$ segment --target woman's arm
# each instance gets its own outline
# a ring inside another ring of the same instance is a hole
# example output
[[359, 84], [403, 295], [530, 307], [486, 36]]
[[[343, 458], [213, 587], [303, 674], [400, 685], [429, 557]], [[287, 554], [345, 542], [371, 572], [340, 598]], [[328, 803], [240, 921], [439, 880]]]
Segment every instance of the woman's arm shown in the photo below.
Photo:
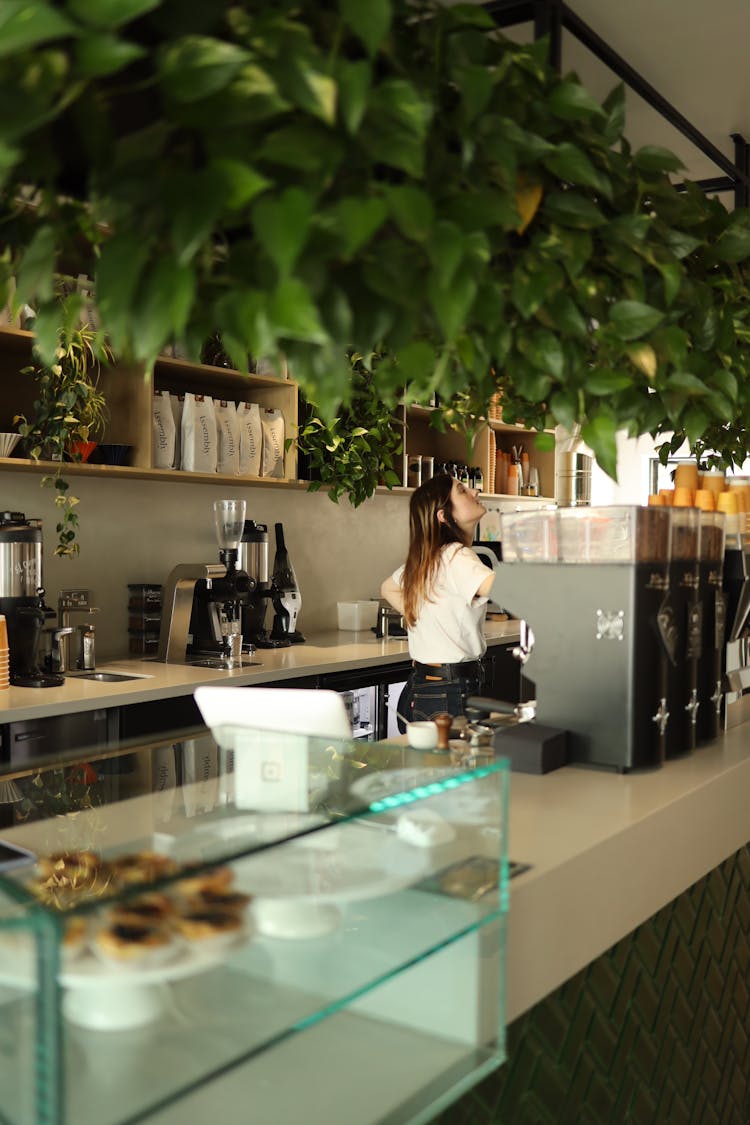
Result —
[[496, 572], [488, 570], [487, 577], [482, 582], [477, 591], [475, 596], [480, 597], [487, 597], [489, 596], [496, 577]]
[[[404, 611], [403, 594], [401, 588], [394, 580], [391, 575], [383, 581], [381, 588], [381, 596], [394, 608], [400, 613]], [[490, 576], [494, 578], [494, 573]]]

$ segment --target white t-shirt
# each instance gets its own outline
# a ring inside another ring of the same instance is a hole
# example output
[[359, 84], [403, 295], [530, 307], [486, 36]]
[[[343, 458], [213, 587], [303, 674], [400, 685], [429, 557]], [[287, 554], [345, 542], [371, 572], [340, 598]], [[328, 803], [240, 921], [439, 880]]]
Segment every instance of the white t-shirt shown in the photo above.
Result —
[[[470, 548], [456, 543], [444, 547], [429, 599], [422, 601], [415, 626], [408, 629], [409, 654], [413, 659], [421, 663], [453, 663], [477, 659], [483, 655], [487, 647], [483, 632], [488, 597], [476, 597], [477, 591], [488, 575], [488, 569]], [[401, 587], [404, 567], [402, 565], [392, 576], [395, 583]]]

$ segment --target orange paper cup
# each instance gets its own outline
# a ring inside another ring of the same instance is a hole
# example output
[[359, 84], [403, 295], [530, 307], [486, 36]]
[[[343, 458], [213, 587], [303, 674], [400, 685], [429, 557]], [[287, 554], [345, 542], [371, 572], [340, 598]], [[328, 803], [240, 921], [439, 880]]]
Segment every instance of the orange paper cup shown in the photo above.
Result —
[[694, 491], [687, 487], [679, 486], [674, 489], [673, 507], [692, 507], [694, 504]]

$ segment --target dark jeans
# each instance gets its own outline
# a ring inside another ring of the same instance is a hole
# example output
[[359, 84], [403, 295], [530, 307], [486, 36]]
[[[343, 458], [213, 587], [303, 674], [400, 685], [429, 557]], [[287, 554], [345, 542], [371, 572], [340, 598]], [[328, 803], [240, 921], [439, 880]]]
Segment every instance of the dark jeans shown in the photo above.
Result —
[[477, 661], [467, 662], [466, 671], [462, 670], [460, 665], [441, 665], [434, 667], [422, 665], [415, 666], [402, 693], [399, 705], [398, 728], [401, 733], [405, 732], [405, 721], [427, 720], [440, 713], [447, 713], [453, 716], [464, 715], [466, 699], [481, 692], [483, 673], [481, 666]]

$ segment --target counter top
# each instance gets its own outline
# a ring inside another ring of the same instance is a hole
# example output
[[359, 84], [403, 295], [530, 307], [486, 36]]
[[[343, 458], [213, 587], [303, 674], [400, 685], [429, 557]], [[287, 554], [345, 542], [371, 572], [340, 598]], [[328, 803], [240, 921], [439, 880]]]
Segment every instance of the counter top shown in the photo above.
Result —
[[[333, 631], [308, 636], [308, 642], [283, 649], [257, 650], [251, 662], [232, 670], [213, 669], [182, 664], [166, 664], [147, 659], [125, 659], [100, 665], [98, 671], [122, 672], [136, 678], [120, 682], [102, 682], [67, 676], [62, 687], [41, 689], [12, 687], [0, 694], [0, 723], [134, 704], [189, 695], [201, 684], [257, 685], [302, 677], [398, 663], [409, 657], [406, 639], [379, 640], [369, 631], [354, 632]], [[518, 621], [487, 622], [486, 631], [488, 644], [518, 640]]]
[[657, 769], [624, 775], [570, 766], [541, 777], [512, 773], [508, 854], [513, 861], [531, 863], [531, 870], [512, 879], [508, 939], [507, 1020], [511, 1022], [750, 841], [750, 757], [748, 749], [748, 725], [732, 729], [715, 742]]

